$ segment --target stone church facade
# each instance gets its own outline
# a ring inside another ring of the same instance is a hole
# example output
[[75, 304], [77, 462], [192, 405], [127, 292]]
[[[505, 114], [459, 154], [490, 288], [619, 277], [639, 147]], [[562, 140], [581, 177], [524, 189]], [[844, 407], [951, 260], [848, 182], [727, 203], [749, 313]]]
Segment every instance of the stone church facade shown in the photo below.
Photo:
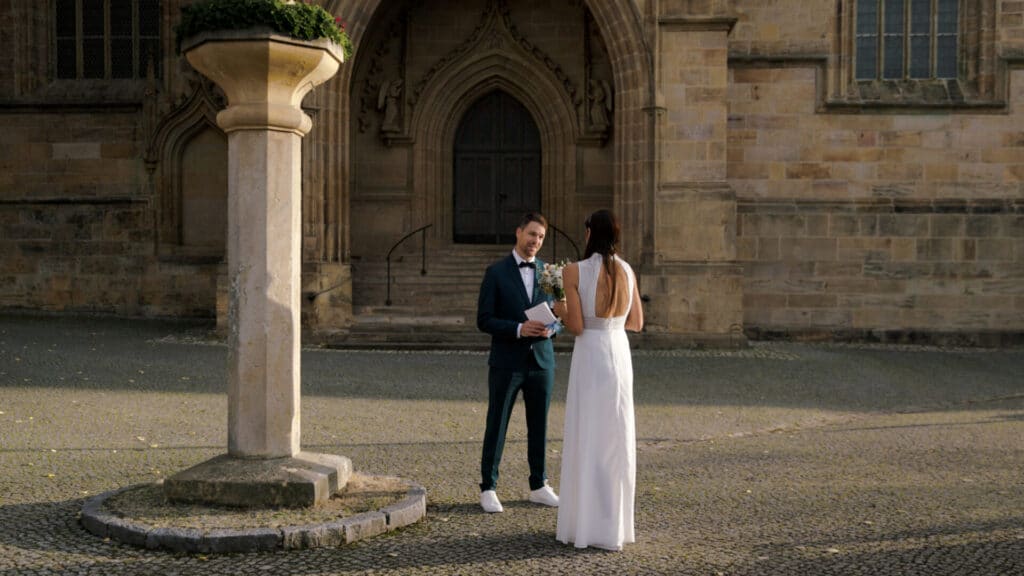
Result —
[[[302, 143], [303, 321], [314, 333], [340, 335], [423, 329], [473, 330], [476, 292], [484, 265], [510, 250], [509, 235], [523, 211], [540, 208], [552, 223], [542, 258], [574, 259], [583, 245], [583, 220], [595, 208], [612, 208], [623, 223], [622, 253], [635, 267], [646, 303], [647, 329], [637, 341], [654, 346], [691, 342], [736, 344], [749, 337], [1012, 340], [1024, 333], [1024, 0], [568, 0], [545, 2], [534, 0], [317, 0], [345, 21], [356, 51], [337, 76], [302, 102], [314, 125]], [[227, 146], [215, 120], [224, 98], [175, 52], [174, 26], [184, 0], [47, 0], [0, 4], [0, 246], [0, 308], [145, 316], [224, 317]]]

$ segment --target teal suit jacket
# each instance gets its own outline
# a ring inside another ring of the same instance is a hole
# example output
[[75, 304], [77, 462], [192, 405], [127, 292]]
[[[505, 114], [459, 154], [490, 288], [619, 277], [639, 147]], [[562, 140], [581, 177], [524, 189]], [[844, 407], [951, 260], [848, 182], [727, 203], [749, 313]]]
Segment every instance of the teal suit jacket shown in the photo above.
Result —
[[[531, 353], [541, 368], [554, 370], [555, 360], [551, 338], [531, 337], [516, 338], [517, 325], [526, 321], [525, 310], [541, 302], [550, 301], [550, 297], [541, 290], [535, 280], [533, 294], [527, 294], [515, 258], [511, 254], [488, 267], [481, 285], [478, 302], [477, 325], [480, 330], [493, 336], [488, 364], [493, 367], [510, 370], [525, 369]], [[539, 259], [534, 259], [538, 269], [544, 265]]]

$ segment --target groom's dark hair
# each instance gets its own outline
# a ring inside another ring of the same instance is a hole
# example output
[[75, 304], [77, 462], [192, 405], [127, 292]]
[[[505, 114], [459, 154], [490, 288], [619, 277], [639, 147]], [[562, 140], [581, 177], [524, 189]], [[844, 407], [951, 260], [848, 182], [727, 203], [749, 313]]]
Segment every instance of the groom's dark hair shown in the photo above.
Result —
[[539, 212], [532, 211], [526, 213], [521, 220], [517, 228], [525, 228], [530, 222], [536, 222], [543, 226], [545, 229], [548, 228], [548, 223], [546, 218]]

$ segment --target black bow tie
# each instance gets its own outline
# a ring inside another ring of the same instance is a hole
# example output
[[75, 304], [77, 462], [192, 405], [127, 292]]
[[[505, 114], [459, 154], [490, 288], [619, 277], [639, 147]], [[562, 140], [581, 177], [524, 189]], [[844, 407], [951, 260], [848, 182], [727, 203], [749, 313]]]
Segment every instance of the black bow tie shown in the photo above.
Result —
[[523, 261], [519, 263], [519, 267], [522, 268], [526, 267], [536, 269], [536, 266], [534, 262]]

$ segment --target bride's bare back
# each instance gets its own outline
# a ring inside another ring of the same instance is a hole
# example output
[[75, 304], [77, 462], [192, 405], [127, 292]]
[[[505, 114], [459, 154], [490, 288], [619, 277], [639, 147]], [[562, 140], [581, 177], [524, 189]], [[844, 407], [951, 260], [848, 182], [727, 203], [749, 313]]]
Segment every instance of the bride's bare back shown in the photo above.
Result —
[[630, 297], [628, 278], [623, 267], [613, 259], [610, 263], [612, 270], [610, 274], [606, 264], [602, 265], [597, 282], [595, 300], [595, 315], [600, 318], [612, 318], [626, 315], [629, 309]]
[[[643, 311], [638, 289], [634, 280], [631, 294], [625, 268], [617, 261], [613, 260], [614, 284], [611, 276], [602, 264], [595, 292], [595, 315], [601, 318], [614, 318], [628, 314], [624, 326], [626, 330], [637, 332], [643, 329]], [[554, 308], [568, 330], [577, 335], [583, 331], [583, 313], [579, 293], [579, 262], [564, 267], [563, 278], [567, 298], [565, 302], [557, 302]]]

